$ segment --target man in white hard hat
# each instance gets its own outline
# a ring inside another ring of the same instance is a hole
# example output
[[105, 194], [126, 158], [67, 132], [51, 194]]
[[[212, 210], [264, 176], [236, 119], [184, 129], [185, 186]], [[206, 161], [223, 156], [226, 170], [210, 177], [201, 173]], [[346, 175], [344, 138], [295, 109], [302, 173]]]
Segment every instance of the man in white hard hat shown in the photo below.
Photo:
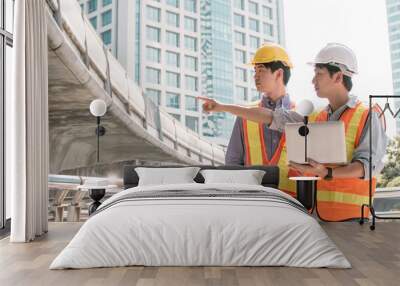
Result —
[[[309, 165], [303, 165], [291, 163], [290, 166], [303, 173], [323, 178], [318, 184], [316, 209], [322, 219], [330, 221], [342, 221], [360, 217], [361, 205], [369, 202], [369, 186], [368, 182], [369, 174], [369, 138], [368, 110], [356, 97], [349, 94], [352, 88], [352, 76], [358, 72], [357, 61], [354, 52], [345, 45], [337, 43], [330, 43], [321, 50], [311, 64], [314, 66], [314, 76], [312, 82], [318, 97], [327, 99], [329, 103], [327, 107], [320, 111], [314, 113], [309, 117], [309, 121], [343, 121], [346, 128], [346, 141], [349, 164], [333, 168], [317, 163], [318, 158], [309, 159]], [[230, 112], [245, 118], [250, 117], [256, 121], [266, 124], [272, 129], [283, 131], [285, 123], [292, 122], [303, 122], [303, 116], [294, 111], [290, 111], [282, 109], [275, 110], [263, 109], [246, 111], [241, 109], [235, 109]], [[387, 145], [387, 138], [383, 127], [376, 112], [372, 112], [371, 123], [374, 136], [372, 138], [372, 169], [374, 175], [380, 172], [383, 167], [382, 161]], [[281, 157], [285, 157], [285, 149], [281, 152]], [[364, 218], [368, 217], [369, 213], [365, 211]], [[375, 190], [375, 180], [374, 178], [373, 191]]]
[[[329, 105], [323, 110], [313, 114], [311, 121], [344, 121], [346, 134], [346, 143], [348, 164], [334, 168], [328, 167], [313, 160], [309, 160], [310, 165], [290, 164], [294, 168], [303, 173], [316, 175], [324, 179], [318, 182], [317, 197], [317, 210], [320, 217], [329, 221], [341, 221], [361, 217], [361, 206], [369, 202], [369, 176], [369, 138], [368, 109], [354, 96], [348, 95], [352, 87], [352, 76], [358, 72], [356, 56], [352, 50], [343, 44], [331, 43], [322, 49], [311, 64], [313, 65], [315, 74], [312, 82], [318, 97], [328, 99]], [[387, 140], [384, 128], [381, 124], [377, 112], [372, 112], [371, 120], [373, 133], [372, 144], [372, 169], [374, 175], [380, 172], [383, 167], [382, 160], [386, 150]], [[376, 178], [373, 178], [373, 193], [375, 190]], [[367, 211], [364, 215], [367, 219], [369, 215]]]

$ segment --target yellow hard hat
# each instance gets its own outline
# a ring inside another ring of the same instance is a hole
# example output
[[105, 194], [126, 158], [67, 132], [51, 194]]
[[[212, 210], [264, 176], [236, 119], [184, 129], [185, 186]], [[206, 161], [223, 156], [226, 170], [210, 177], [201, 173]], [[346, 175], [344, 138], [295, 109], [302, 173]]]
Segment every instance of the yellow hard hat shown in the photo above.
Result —
[[293, 67], [292, 63], [285, 49], [278, 44], [274, 43], [264, 43], [256, 52], [251, 63], [251, 65], [266, 63], [268, 63], [276, 61], [280, 61], [285, 65], [290, 68], [294, 68]]

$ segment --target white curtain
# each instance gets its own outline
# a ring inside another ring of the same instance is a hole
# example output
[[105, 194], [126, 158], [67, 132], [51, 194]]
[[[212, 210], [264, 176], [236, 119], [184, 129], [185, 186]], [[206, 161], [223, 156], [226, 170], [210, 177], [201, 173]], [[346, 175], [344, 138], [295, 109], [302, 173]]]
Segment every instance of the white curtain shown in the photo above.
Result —
[[30, 241], [46, 232], [48, 228], [47, 214], [48, 196], [48, 187], [47, 183], [49, 163], [48, 146], [48, 62], [47, 33], [45, 13], [45, 0], [16, 0], [15, 5], [14, 32], [14, 45], [13, 52], [14, 60], [13, 83], [13, 92], [6, 99], [6, 185], [11, 191], [11, 233], [10, 242], [26, 242]]

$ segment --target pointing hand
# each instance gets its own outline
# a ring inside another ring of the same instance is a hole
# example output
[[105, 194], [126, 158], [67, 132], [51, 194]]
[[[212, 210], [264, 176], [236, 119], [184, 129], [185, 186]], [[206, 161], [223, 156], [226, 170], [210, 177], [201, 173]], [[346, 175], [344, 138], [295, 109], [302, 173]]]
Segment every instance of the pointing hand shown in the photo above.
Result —
[[203, 111], [208, 112], [214, 112], [223, 111], [219, 109], [222, 107], [220, 106], [222, 105], [215, 100], [207, 97], [201, 96], [197, 96], [197, 98], [205, 102], [203, 103], [202, 108], [203, 106]]

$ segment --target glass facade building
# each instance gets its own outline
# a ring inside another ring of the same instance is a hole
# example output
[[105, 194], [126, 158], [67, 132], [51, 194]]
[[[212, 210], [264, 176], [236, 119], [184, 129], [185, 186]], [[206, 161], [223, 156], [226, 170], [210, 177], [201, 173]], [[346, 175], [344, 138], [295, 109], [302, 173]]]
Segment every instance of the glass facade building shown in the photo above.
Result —
[[[268, 41], [277, 42], [284, 45], [282, 0], [135, 0], [131, 11], [122, 17], [120, 12], [116, 12], [125, 0], [100, 1], [80, 0], [81, 6], [105, 43], [124, 66], [132, 66], [132, 71], [128, 71], [144, 91], [145, 95], [151, 98], [177, 120], [199, 134], [217, 143], [227, 145], [234, 122], [234, 116], [222, 113], [208, 115], [203, 113], [196, 96], [203, 95], [225, 103], [236, 103], [245, 104], [259, 98], [253, 80], [253, 71], [246, 65], [262, 43]], [[130, 65], [124, 62], [114, 50], [120, 45], [116, 30], [124, 29], [126, 18], [133, 18], [134, 44]]]
[[[203, 95], [211, 97], [224, 103], [233, 103], [234, 99], [233, 95], [234, 69], [232, 32], [234, 23], [232, 21], [232, 9], [230, 1], [222, 0], [201, 0], [202, 17], [201, 32], [202, 67], [203, 83]], [[225, 138], [229, 138], [232, 129], [233, 119], [231, 115], [226, 113], [214, 113], [204, 120], [203, 125], [203, 135], [213, 138], [221, 138], [223, 142]], [[236, 14], [233, 19], [237, 19]]]
[[[138, 81], [138, 85], [145, 91], [145, 95], [158, 100], [162, 108], [166, 110], [173, 118], [195, 132], [200, 133], [201, 127], [201, 111], [198, 107], [196, 96], [200, 95], [202, 88], [201, 84], [200, 35], [199, 31], [200, 19], [200, 1], [188, 0], [164, 0], [156, 1], [148, 0], [138, 1], [135, 9], [139, 9], [139, 17], [136, 36], [138, 53], [145, 54], [152, 52], [151, 61], [146, 57], [138, 57], [135, 64], [138, 68], [138, 72], [142, 75]], [[160, 72], [160, 82], [154, 82], [154, 69]], [[160, 56], [155, 54], [156, 48]], [[151, 31], [146, 27], [152, 27]]]
[[[85, 14], [93, 29], [97, 32], [106, 48], [117, 58], [127, 71], [127, 75], [138, 82], [140, 81], [140, 73], [134, 63], [140, 62], [140, 49], [135, 49], [135, 44], [138, 45], [140, 37], [139, 31], [135, 31], [136, 25], [140, 24], [140, 11], [135, 8], [136, 0], [77, 0], [82, 10]], [[157, 18], [157, 10], [148, 10], [149, 17]], [[136, 1], [140, 4], [140, 0]]]
[[[387, 8], [388, 25], [389, 35], [389, 39], [391, 54], [392, 73], [393, 85], [393, 91], [395, 95], [400, 95], [400, 0], [386, 0]], [[396, 117], [396, 133], [400, 135], [400, 119]], [[400, 99], [395, 99], [395, 105], [397, 111], [400, 107]]]
[[[202, 61], [201, 65], [202, 73], [202, 94], [225, 103], [234, 103], [245, 104], [258, 99], [260, 96], [255, 87], [253, 79], [253, 70], [246, 65], [251, 59], [258, 48], [265, 42], [277, 42], [284, 46], [283, 18], [282, 1], [278, 0], [234, 0], [230, 1], [224, 0], [201, 0], [201, 43]], [[234, 117], [225, 113], [210, 114], [204, 117], [202, 135], [208, 137], [219, 144], [227, 145], [234, 122]]]
[[116, 11], [116, 6], [115, 1], [110, 0], [106, 1], [98, 0], [80, 0], [81, 9], [84, 11], [93, 27], [100, 35], [105, 45], [111, 50], [115, 47], [112, 40], [116, 37], [114, 34], [117, 27], [117, 21], [113, 21], [113, 19], [117, 18], [115, 14], [113, 15]]

